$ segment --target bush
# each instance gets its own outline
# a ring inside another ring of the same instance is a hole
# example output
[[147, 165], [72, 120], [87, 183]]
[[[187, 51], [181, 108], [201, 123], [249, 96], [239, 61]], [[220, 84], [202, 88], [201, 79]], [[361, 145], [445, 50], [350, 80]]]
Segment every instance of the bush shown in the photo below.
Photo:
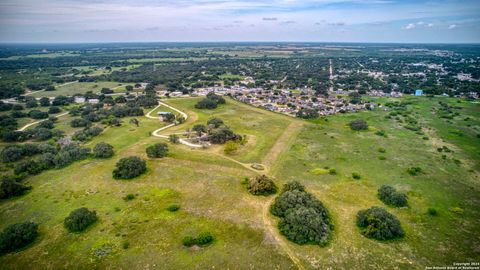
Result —
[[73, 119], [70, 123], [70, 126], [75, 128], [80, 127], [87, 127], [91, 126], [91, 122], [85, 119], [81, 118], [75, 118], [77, 119]]
[[174, 144], [178, 144], [180, 140], [179, 136], [175, 134], [170, 134], [169, 137], [169, 141]]
[[183, 245], [187, 247], [190, 247], [194, 245], [204, 246], [209, 244], [213, 242], [214, 240], [214, 238], [212, 234], [208, 232], [202, 232], [195, 238], [191, 236], [185, 236], [182, 240]]
[[135, 195], [133, 194], [128, 194], [124, 197], [123, 198], [124, 201], [129, 201], [135, 199]]
[[208, 98], [205, 98], [201, 100], [196, 103], [195, 108], [200, 109], [214, 109], [218, 107], [217, 102]]
[[378, 195], [379, 199], [385, 203], [385, 204], [397, 207], [403, 207], [408, 205], [408, 198], [406, 194], [399, 192], [397, 192], [395, 188], [392, 187], [387, 185], [382, 185], [378, 190]]
[[168, 152], [168, 145], [165, 143], [157, 143], [153, 145], [148, 147], [147, 146], [146, 152], [148, 157], [151, 158], [161, 158], [166, 156]]
[[315, 244], [326, 245], [330, 234], [333, 229], [328, 212], [321, 202], [311, 194], [304, 191], [304, 187], [297, 182], [293, 182], [285, 185], [281, 195], [276, 198], [270, 209], [272, 214], [281, 218], [278, 226], [281, 232], [290, 240], [299, 244]]
[[353, 174], [352, 172], [352, 178], [356, 180], [362, 179], [361, 178], [361, 177], [359, 173], [354, 172]]
[[349, 123], [350, 128], [353, 130], [359, 131], [360, 130], [368, 130], [368, 125], [366, 121], [362, 119], [356, 119], [358, 120], [354, 120]]
[[287, 212], [284, 218], [281, 219], [278, 226], [281, 233], [286, 236], [289, 240], [299, 244], [326, 244], [329, 234], [329, 228], [328, 224], [325, 224], [324, 219], [312, 208], [308, 208], [301, 206], [292, 209]]
[[328, 170], [330, 171], [328, 171], [330, 175], [336, 175], [337, 173], [336, 169], [332, 168], [330, 169]]
[[212, 241], [213, 243], [214, 238], [212, 234], [208, 232], [201, 232], [196, 239], [196, 242], [197, 244], [202, 246], [210, 244]]
[[91, 211], [84, 207], [82, 207], [71, 212], [67, 218], [65, 218], [64, 223], [65, 227], [71, 232], [80, 232], [84, 230], [92, 224], [97, 220], [96, 212], [95, 211]]
[[47, 112], [43, 112], [38, 110], [33, 110], [29, 112], [28, 111], [28, 116], [33, 119], [45, 119], [49, 117], [47, 116], [49, 116]]
[[224, 124], [223, 120], [222, 120], [218, 118], [212, 118], [207, 121], [207, 125], [210, 126], [210, 125], [214, 127], [215, 128], [217, 128], [223, 125]]
[[222, 126], [212, 132], [210, 138], [210, 142], [214, 144], [222, 144], [230, 140], [236, 140], [240, 138], [240, 136], [236, 134], [235, 134], [226, 126]]
[[249, 179], [248, 182], [247, 188], [250, 193], [254, 195], [268, 195], [276, 193], [277, 188], [275, 184], [271, 179], [264, 175], [260, 175], [262, 176], [257, 176]]
[[413, 176], [416, 176], [424, 172], [423, 171], [420, 167], [411, 167], [407, 169], [407, 173]]
[[54, 127], [54, 122], [51, 120], [47, 120], [40, 122], [38, 125], [39, 128], [53, 129]]
[[404, 237], [404, 233], [399, 220], [393, 215], [388, 212], [383, 208], [379, 207], [371, 207], [371, 208], [364, 210], [359, 211], [357, 214], [357, 224], [360, 228], [363, 235], [369, 238], [380, 240], [387, 240]]
[[182, 240], [183, 245], [187, 247], [190, 247], [196, 244], [196, 241], [194, 237], [190, 236], [185, 236]]
[[229, 155], [233, 153], [238, 150], [238, 144], [233, 141], [230, 141], [226, 142], [226, 143], [224, 147], [224, 153], [228, 155]]
[[55, 106], [51, 106], [48, 111], [49, 114], [55, 114], [61, 112], [61, 109], [59, 107]]
[[8, 178], [4, 178], [1, 183], [0, 186], [0, 199], [5, 199], [17, 196], [19, 196], [23, 195], [26, 191], [31, 189], [31, 187], [30, 186], [26, 186]]
[[31, 222], [26, 222], [20, 223], [13, 224], [5, 228], [0, 234], [0, 254], [14, 251], [24, 247], [33, 242], [38, 235], [38, 224]]
[[117, 161], [116, 167], [113, 172], [113, 178], [118, 179], [131, 179], [140, 175], [146, 171], [146, 162], [140, 158], [135, 156], [130, 156], [132, 157], [121, 158], [118, 163]]
[[376, 130], [375, 135], [385, 137], [387, 137], [387, 135], [385, 131], [384, 130], [380, 130], [378, 131], [377, 132]]
[[96, 158], [109, 158], [113, 156], [114, 155], [113, 146], [112, 146], [109, 144], [103, 142], [99, 142], [93, 149], [93, 153]]
[[297, 181], [290, 181], [292, 182], [287, 182], [287, 183], [283, 185], [282, 193], [287, 191], [291, 191], [295, 190], [303, 192], [305, 191], [305, 187], [302, 185]]
[[180, 205], [176, 204], [173, 204], [169, 206], [168, 205], [167, 210], [171, 212], [175, 212], [179, 210], [180, 209]]
[[436, 216], [438, 215], [438, 211], [434, 208], [428, 208], [427, 213], [432, 216]]

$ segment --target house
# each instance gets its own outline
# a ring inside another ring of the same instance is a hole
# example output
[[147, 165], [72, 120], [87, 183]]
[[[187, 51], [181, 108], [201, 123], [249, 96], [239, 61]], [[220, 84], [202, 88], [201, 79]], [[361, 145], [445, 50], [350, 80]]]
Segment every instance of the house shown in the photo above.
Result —
[[74, 97], [74, 102], [78, 104], [83, 103], [85, 102], [85, 98], [81, 96], [78, 96]]
[[99, 99], [88, 99], [88, 103], [93, 104], [98, 104], [99, 103]]

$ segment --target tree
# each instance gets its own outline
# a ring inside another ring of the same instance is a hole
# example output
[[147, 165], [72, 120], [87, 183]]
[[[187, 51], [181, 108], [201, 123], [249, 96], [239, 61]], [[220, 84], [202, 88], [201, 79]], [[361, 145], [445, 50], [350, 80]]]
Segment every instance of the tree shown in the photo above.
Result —
[[45, 91], [54, 91], [57, 89], [52, 85], [48, 85], [45, 89]]
[[134, 118], [131, 118], [129, 122], [137, 126], [138, 128], [139, 126], [140, 121], [138, 119]]
[[43, 112], [38, 110], [33, 110], [28, 113], [28, 116], [33, 119], [44, 119], [49, 117], [47, 116], [49, 116], [47, 112]]
[[93, 153], [96, 158], [108, 158], [113, 156], [114, 155], [113, 146], [104, 142], [99, 142], [101, 143], [96, 144], [94, 148], [93, 149]]
[[116, 165], [116, 167], [113, 172], [113, 178], [118, 179], [131, 179], [138, 176], [142, 174], [146, 171], [146, 162], [142, 159], [138, 157], [134, 156], [130, 156], [130, 157], [123, 158], [118, 161]]
[[361, 94], [358, 92], [351, 92], [349, 93], [350, 103], [355, 104], [357, 104], [361, 102]]
[[8, 178], [4, 178], [1, 183], [0, 186], [0, 199], [4, 199], [12, 197], [19, 196], [23, 195], [26, 191], [31, 189], [31, 187], [30, 186], [26, 186]]
[[148, 157], [151, 158], [161, 158], [166, 156], [168, 152], [168, 145], [165, 143], [157, 143], [148, 147], [147, 146], [146, 152]]
[[277, 188], [274, 182], [270, 178], [265, 175], [260, 175], [262, 176], [257, 176], [249, 179], [248, 182], [247, 187], [248, 191], [254, 195], [268, 195], [273, 194], [276, 192]]
[[48, 97], [42, 97], [40, 100], [40, 105], [44, 107], [50, 106], [50, 101]]
[[128, 85], [126, 86], [125, 87], [126, 91], [129, 92], [133, 91], [133, 86], [132, 85]]
[[175, 121], [175, 115], [171, 113], [166, 113], [168, 114], [165, 114], [162, 116], [162, 120], [165, 122], [171, 123]]
[[80, 127], [87, 127], [91, 126], [92, 123], [89, 121], [85, 119], [81, 118], [75, 118], [70, 122], [70, 126], [75, 128]]
[[362, 119], [356, 119], [358, 120], [354, 120], [349, 123], [350, 128], [353, 130], [359, 131], [360, 130], [368, 130], [368, 125], [366, 121]]
[[397, 192], [395, 188], [387, 185], [382, 185], [378, 190], [378, 198], [386, 204], [398, 207], [403, 207], [408, 205], [408, 198], [406, 194], [399, 192]]
[[207, 98], [205, 98], [201, 100], [196, 103], [195, 108], [200, 109], [214, 109], [218, 107], [217, 102], [214, 101], [214, 100]]
[[111, 94], [115, 92], [109, 88], [102, 88], [101, 91], [102, 94]]
[[17, 250], [26, 246], [34, 241], [38, 235], [38, 224], [31, 222], [26, 222], [22, 223], [17, 223], [6, 227], [0, 234], [0, 254], [11, 252]]
[[384, 208], [378, 207], [371, 207], [371, 208], [364, 210], [359, 211], [357, 214], [357, 224], [360, 228], [363, 235], [369, 238], [380, 240], [388, 240], [403, 237], [405, 233], [402, 228], [400, 222], [395, 216], [388, 212]]
[[214, 127], [215, 128], [217, 128], [224, 124], [223, 120], [222, 120], [218, 118], [212, 118], [207, 121], [207, 125], [210, 126], [210, 125]]
[[61, 109], [59, 107], [55, 106], [51, 106], [48, 111], [49, 114], [55, 114], [61, 112]]
[[91, 211], [88, 209], [84, 207], [72, 211], [69, 215], [69, 216], [64, 219], [64, 226], [71, 232], [80, 232], [84, 230], [97, 221], [97, 216], [95, 211]]
[[191, 129], [197, 133], [197, 136], [201, 136], [203, 134], [201, 133], [206, 133], [207, 131], [207, 129], [205, 125], [201, 124], [196, 124], [198, 125], [193, 125], [195, 126]]
[[170, 136], [169, 134], [169, 140], [170, 142], [175, 144], [179, 143], [179, 136], [175, 134], [171, 134]]
[[226, 142], [224, 149], [224, 153], [228, 155], [232, 154], [233, 153], [238, 150], [238, 144], [233, 141], [230, 141]]
[[215, 144], [222, 144], [230, 140], [236, 140], [242, 137], [238, 135], [233, 133], [233, 131], [231, 131], [229, 127], [225, 126], [221, 126], [221, 127], [211, 132], [210, 138], [210, 142], [211, 142]]
[[286, 236], [289, 240], [298, 244], [317, 244], [324, 245], [327, 243], [330, 231], [329, 225], [325, 223], [325, 220], [312, 208], [308, 208], [301, 206], [288, 211], [288, 212], [284, 218], [281, 219], [278, 226], [282, 234]]
[[318, 117], [319, 115], [317, 110], [308, 108], [301, 108], [296, 114], [297, 117], [305, 119], [313, 119]]

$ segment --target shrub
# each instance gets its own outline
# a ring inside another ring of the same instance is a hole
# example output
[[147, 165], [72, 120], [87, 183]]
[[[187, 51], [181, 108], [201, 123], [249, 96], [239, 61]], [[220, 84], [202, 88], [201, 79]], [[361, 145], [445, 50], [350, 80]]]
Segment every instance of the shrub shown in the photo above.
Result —
[[361, 177], [359, 173], [354, 172], [353, 174], [352, 172], [352, 178], [356, 180], [362, 179], [361, 178]]
[[385, 131], [384, 130], [380, 130], [378, 131], [377, 132], [376, 130], [375, 135], [385, 137], [387, 137], [387, 135]]
[[146, 171], [146, 162], [140, 158], [135, 156], [131, 156], [131, 157], [122, 158], [117, 162], [116, 167], [113, 172], [113, 178], [118, 179], [131, 179], [140, 175]]
[[416, 176], [424, 172], [423, 171], [420, 167], [411, 167], [407, 169], [407, 173], [413, 176]]
[[95, 146], [93, 149], [94, 156], [97, 158], [108, 158], [113, 156], [114, 155], [113, 146], [112, 146], [109, 144], [102, 142], [101, 142], [96, 145]]
[[229, 127], [225, 126], [221, 126], [221, 127], [217, 129], [212, 132], [210, 138], [210, 142], [214, 144], [222, 144], [230, 140], [236, 140], [240, 138], [240, 136], [236, 134], [235, 134], [231, 131]]
[[31, 187], [30, 186], [26, 186], [8, 178], [4, 178], [1, 183], [0, 186], [0, 199], [4, 199], [16, 196], [20, 196], [24, 194], [26, 191], [31, 189]]
[[61, 112], [61, 109], [59, 107], [55, 106], [51, 106], [48, 111], [49, 114], [55, 114]]
[[386, 149], [384, 148], [380, 148], [379, 147], [378, 152], [382, 153], [386, 153]]
[[190, 236], [185, 236], [182, 240], [183, 245], [187, 247], [190, 247], [196, 244], [196, 241], [194, 237]]
[[285, 235], [289, 240], [299, 244], [319, 244], [323, 245], [326, 244], [329, 234], [329, 228], [328, 224], [325, 224], [324, 219], [312, 208], [308, 208], [301, 206], [300, 207], [294, 208], [288, 211], [284, 218], [280, 220], [278, 227], [279, 227], [281, 233]]
[[33, 242], [38, 235], [38, 224], [31, 222], [26, 222], [20, 223], [13, 224], [5, 228], [0, 234], [0, 254], [14, 251], [24, 247]]
[[124, 201], [129, 201], [135, 199], [135, 195], [133, 194], [128, 194], [124, 197], [123, 198]]
[[43, 112], [38, 110], [33, 110], [29, 112], [28, 111], [28, 116], [33, 119], [44, 119], [49, 117], [47, 116], [49, 116], [47, 112]]
[[207, 125], [212, 126], [215, 128], [217, 128], [224, 124], [223, 120], [222, 120], [218, 118], [212, 118], [207, 121]]
[[352, 130], [357, 130], [355, 131], [362, 130], [368, 130], [368, 125], [366, 121], [362, 119], [358, 119], [350, 122], [349, 125]]
[[228, 155], [229, 155], [233, 153], [238, 150], [238, 144], [233, 141], [230, 141], [226, 142], [226, 143], [224, 147], [224, 153]]
[[357, 214], [357, 224], [360, 228], [363, 235], [369, 238], [380, 240], [388, 240], [403, 237], [404, 233], [399, 220], [393, 215], [388, 212], [383, 208], [379, 207], [371, 207], [371, 208], [364, 210], [359, 211]]
[[196, 103], [195, 108], [200, 109], [214, 109], [218, 107], [217, 102], [214, 101], [214, 100], [207, 98], [205, 98], [201, 100]]
[[97, 220], [96, 212], [95, 211], [91, 211], [84, 207], [82, 207], [71, 212], [67, 218], [65, 218], [64, 223], [65, 227], [71, 232], [80, 232], [84, 230], [92, 224]]
[[434, 208], [428, 208], [427, 213], [432, 216], [436, 216], [438, 215], [438, 211]]
[[336, 175], [337, 173], [336, 169], [332, 168], [330, 169], [328, 170], [330, 171], [328, 171], [330, 175]]
[[399, 192], [397, 192], [395, 188], [392, 187], [387, 185], [382, 185], [378, 190], [378, 195], [379, 199], [385, 203], [385, 204], [398, 207], [403, 207], [408, 205], [408, 198], [406, 194]]
[[286, 184], [282, 192], [275, 200], [270, 209], [272, 214], [281, 218], [278, 226], [281, 232], [290, 240], [299, 244], [318, 244], [323, 245], [327, 243], [330, 233], [333, 229], [328, 212], [321, 202], [311, 194], [304, 191], [304, 187], [297, 182]]
[[277, 189], [275, 184], [271, 179], [264, 175], [260, 175], [262, 176], [257, 176], [249, 179], [248, 182], [247, 188], [250, 193], [254, 195], [266, 195], [273, 194], [275, 193]]
[[212, 234], [208, 232], [201, 232], [196, 239], [196, 242], [197, 244], [202, 246], [210, 244], [212, 241], [213, 243], [214, 238]]
[[169, 206], [168, 205], [167, 210], [171, 212], [175, 212], [179, 210], [180, 209], [180, 205], [176, 204], [173, 204]]
[[91, 122], [85, 119], [81, 118], [75, 118], [77, 119], [73, 119], [70, 123], [71, 127], [75, 127], [73, 128], [80, 127], [87, 127], [91, 126]]
[[297, 181], [290, 181], [292, 182], [287, 182], [287, 183], [283, 185], [282, 193], [287, 191], [291, 191], [295, 190], [303, 192], [305, 191], [305, 187], [302, 185]]
[[157, 143], [153, 145], [148, 147], [147, 146], [146, 152], [148, 157], [151, 158], [161, 158], [166, 156], [168, 152], [168, 145], [165, 143]]
[[202, 133], [206, 133], [207, 131], [207, 129], [205, 125], [201, 124], [197, 124], [193, 126], [192, 130], [196, 132], [198, 136], [201, 136]]
[[180, 139], [178, 135], [174, 134], [170, 134], [169, 137], [169, 141], [174, 144], [178, 144]]

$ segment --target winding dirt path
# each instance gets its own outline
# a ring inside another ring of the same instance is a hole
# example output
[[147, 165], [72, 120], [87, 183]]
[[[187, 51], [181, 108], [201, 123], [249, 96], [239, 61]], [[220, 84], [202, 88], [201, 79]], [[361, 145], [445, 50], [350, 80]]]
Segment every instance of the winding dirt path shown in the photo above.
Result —
[[[259, 174], [263, 173], [268, 174], [269, 170], [284, 150], [292, 143], [292, 139], [296, 136], [303, 126], [303, 122], [295, 120], [290, 123], [269, 152], [264, 159], [263, 162], [267, 166], [266, 171], [258, 171], [252, 168], [250, 164], [241, 162], [232, 158], [216, 153], [213, 154], [238, 164], [249, 170]], [[267, 234], [271, 235], [282, 251], [288, 256], [298, 269], [303, 270], [305, 269], [301, 261], [290, 247], [278, 230], [274, 222], [269, 215], [270, 206], [275, 198], [273, 195], [269, 200], [262, 203], [257, 202], [262, 205], [262, 220]], [[189, 115], [169, 105], [159, 101], [159, 105], [147, 113], [145, 116], [151, 119], [160, 119], [160, 117], [150, 115], [161, 106], [164, 106], [173, 110], [179, 113], [187, 120]], [[162, 135], [158, 133], [175, 125], [171, 124], [155, 130], [152, 134], [157, 137], [164, 138], [168, 138], [168, 135]], [[197, 148], [203, 146], [192, 144], [180, 138], [180, 143], [189, 146]]]
[[[48, 119], [44, 119], [33, 122], [25, 125], [16, 131], [23, 131], [29, 127], [40, 123], [49, 119], [47, 118]], [[54, 116], [56, 117], [60, 117], [68, 114], [70, 112], [64, 112], [64, 113]]]

